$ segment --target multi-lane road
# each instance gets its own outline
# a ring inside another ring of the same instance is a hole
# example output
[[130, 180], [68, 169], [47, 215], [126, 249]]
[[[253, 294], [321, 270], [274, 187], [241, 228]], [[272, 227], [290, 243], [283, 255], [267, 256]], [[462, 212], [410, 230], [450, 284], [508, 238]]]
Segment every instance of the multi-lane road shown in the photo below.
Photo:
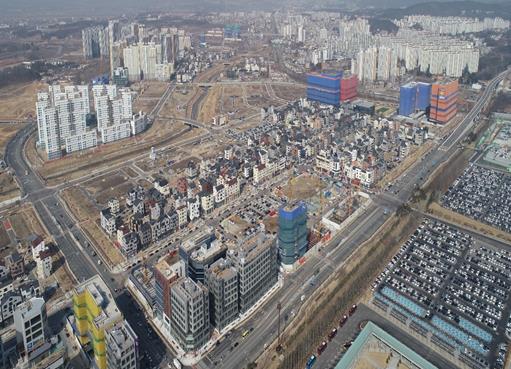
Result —
[[17, 133], [15, 137], [8, 143], [6, 150], [5, 161], [15, 172], [20, 183], [24, 201], [32, 203], [44, 225], [54, 239], [58, 247], [64, 255], [68, 266], [79, 281], [85, 280], [95, 275], [99, 274], [111, 288], [117, 304], [130, 324], [138, 335], [140, 344], [140, 351], [146, 355], [145, 360], [141, 361], [142, 368], [148, 368], [161, 362], [165, 354], [165, 346], [154, 332], [146, 320], [143, 312], [138, 309], [136, 303], [124, 288], [125, 274], [112, 274], [103, 264], [99, 265], [92, 249], [88, 244], [84, 235], [71, 216], [66, 210], [57, 194], [57, 189], [47, 188], [28, 164], [24, 156], [23, 147], [33, 131], [33, 127], [29, 125]]

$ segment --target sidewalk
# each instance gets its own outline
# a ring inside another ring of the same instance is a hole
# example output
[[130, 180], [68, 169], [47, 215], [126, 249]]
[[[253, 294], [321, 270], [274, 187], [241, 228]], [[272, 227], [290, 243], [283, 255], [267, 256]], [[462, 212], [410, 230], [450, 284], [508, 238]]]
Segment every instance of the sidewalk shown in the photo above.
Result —
[[177, 352], [177, 356], [181, 363], [186, 366], [192, 366], [197, 364], [212, 349], [216, 346], [216, 342], [220, 340], [229, 332], [247, 320], [279, 290], [283, 285], [283, 279], [279, 277], [278, 281], [248, 310], [231, 323], [220, 332], [214, 331], [210, 340], [200, 349], [192, 353], [186, 353], [167, 330], [163, 322], [159, 318], [155, 317], [152, 321], [153, 325], [161, 337], [164, 337], [164, 341]]

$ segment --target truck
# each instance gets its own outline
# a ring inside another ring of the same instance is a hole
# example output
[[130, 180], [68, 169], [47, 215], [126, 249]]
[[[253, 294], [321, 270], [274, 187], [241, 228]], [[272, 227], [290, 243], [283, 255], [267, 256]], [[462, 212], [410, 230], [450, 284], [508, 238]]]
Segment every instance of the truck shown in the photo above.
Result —
[[173, 360], [173, 364], [176, 369], [182, 369], [182, 366], [180, 362], [177, 358], [174, 358]]

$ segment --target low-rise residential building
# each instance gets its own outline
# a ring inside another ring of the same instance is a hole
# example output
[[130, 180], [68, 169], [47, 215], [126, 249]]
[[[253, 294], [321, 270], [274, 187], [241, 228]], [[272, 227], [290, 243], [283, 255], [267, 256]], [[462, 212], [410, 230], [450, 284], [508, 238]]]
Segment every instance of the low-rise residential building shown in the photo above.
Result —
[[129, 259], [135, 256], [137, 252], [139, 244], [139, 239], [137, 233], [133, 232], [130, 232], [125, 234], [121, 237], [120, 244], [120, 249], [123, 255], [128, 259]]
[[22, 276], [25, 272], [24, 264], [24, 260], [22, 256], [16, 251], [14, 252], [13, 252], [9, 255], [5, 257], [6, 266], [8, 267], [11, 277], [11, 278], [15, 279], [18, 277]]
[[165, 179], [161, 178], [157, 178], [154, 182], [154, 188], [164, 196], [169, 196], [171, 191], [170, 192], [170, 187], [168, 181]]
[[100, 213], [100, 218], [101, 226], [105, 231], [107, 234], [112, 235], [115, 233], [116, 229], [116, 217], [111, 213], [110, 208], [106, 208], [108, 209], [103, 209]]

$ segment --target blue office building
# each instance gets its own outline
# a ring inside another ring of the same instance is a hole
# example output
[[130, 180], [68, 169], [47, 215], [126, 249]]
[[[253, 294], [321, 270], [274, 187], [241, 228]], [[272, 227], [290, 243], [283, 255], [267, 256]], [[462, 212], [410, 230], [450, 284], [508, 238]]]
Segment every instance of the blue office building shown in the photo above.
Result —
[[338, 106], [340, 104], [341, 82], [343, 74], [341, 71], [340, 73], [328, 74], [325, 73], [321, 74], [314, 74], [312, 73], [307, 75], [307, 98], [310, 100], [319, 102], [325, 104]]
[[279, 220], [278, 243], [279, 254], [280, 260], [283, 265], [291, 266], [301, 257], [304, 255], [307, 250], [308, 241], [307, 218], [307, 209], [304, 203], [299, 203], [292, 206], [285, 206], [279, 209]]
[[415, 112], [417, 92], [417, 87], [415, 83], [409, 83], [400, 87], [400, 91], [399, 108], [399, 114], [403, 116], [409, 116]]
[[431, 103], [431, 97], [432, 85], [429, 83], [420, 82], [416, 84], [418, 85], [417, 86], [416, 111], [417, 110], [427, 110]]
[[409, 116], [417, 111], [425, 111], [429, 108], [431, 99], [431, 91], [432, 87], [430, 83], [416, 82], [411, 82], [400, 87], [400, 91], [399, 110], [399, 114], [403, 116]]

